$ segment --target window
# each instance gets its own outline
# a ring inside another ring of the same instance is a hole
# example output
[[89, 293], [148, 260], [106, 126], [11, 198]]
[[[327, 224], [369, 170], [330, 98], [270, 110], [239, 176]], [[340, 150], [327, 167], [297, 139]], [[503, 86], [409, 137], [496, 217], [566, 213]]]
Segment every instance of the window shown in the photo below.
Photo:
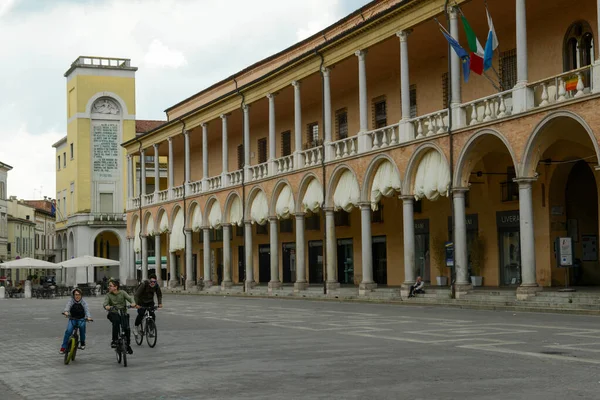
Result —
[[145, 162], [146, 163], [153, 163], [155, 158], [153, 155], [151, 156], [144, 156]]
[[244, 149], [243, 144], [241, 144], [237, 146], [237, 159], [238, 169], [243, 169], [244, 165]]
[[347, 212], [343, 210], [339, 210], [334, 212], [334, 224], [336, 227], [339, 226], [350, 226], [350, 213]]
[[99, 211], [102, 213], [112, 213], [114, 212], [113, 205], [113, 194], [111, 193], [100, 193], [99, 198]]
[[416, 85], [410, 85], [409, 93], [410, 109], [410, 118], [416, 118], [417, 116], [417, 90]]
[[413, 207], [413, 212], [416, 213], [422, 213], [422, 201], [420, 200], [418, 200], [414, 202]]
[[373, 100], [373, 123], [374, 129], [381, 128], [387, 126], [387, 115], [386, 100], [384, 95]]
[[344, 139], [348, 137], [348, 130], [347, 109], [345, 108], [337, 111], [335, 116], [336, 128], [337, 140]]
[[373, 211], [372, 210], [371, 222], [374, 223], [382, 223], [384, 222], [383, 217], [383, 211], [384, 207], [383, 204], [379, 204], [378, 209], [379, 210]]
[[46, 235], [41, 235], [41, 246], [42, 250], [46, 250]]
[[258, 163], [261, 164], [266, 162], [267, 160], [267, 138], [260, 138], [262, 139], [258, 139]]
[[309, 123], [307, 126], [307, 139], [306, 148], [311, 148], [319, 146], [321, 144], [319, 140], [319, 127], [317, 122], [312, 122], [314, 123]]
[[245, 236], [244, 235], [244, 226], [237, 226], [237, 224], [235, 228], [236, 234], [236, 236], [241, 237]]
[[281, 153], [282, 157], [288, 156], [292, 153], [291, 148], [291, 131], [286, 131], [281, 133]]
[[16, 252], [19, 253], [20, 253], [20, 239], [18, 236], [16, 239]]
[[4, 182], [0, 182], [0, 200], [5, 200], [6, 196], [5, 191], [5, 184]]
[[266, 224], [262, 225], [256, 224], [256, 234], [259, 235], [266, 235], [268, 234], [268, 230], [267, 226], [268, 224], [264, 223]]
[[449, 97], [449, 80], [448, 82], [449, 77], [447, 72], [443, 74], [442, 75], [442, 79], [443, 105], [443, 109], [448, 108], [449, 102], [448, 95]]
[[66, 152], [63, 152], [63, 167], [66, 167], [66, 158], [67, 160], [66, 156]]
[[70, 159], [73, 160], [74, 156], [74, 147], [72, 142], [70, 145]]
[[313, 213], [310, 215], [307, 214], [305, 221], [305, 229], [308, 230], [317, 230], [317, 231], [321, 229], [320, 219], [320, 215], [317, 213]]
[[499, 65], [500, 71], [500, 82], [502, 91], [512, 89], [516, 85], [517, 77], [517, 66], [516, 49], [512, 49], [504, 52], [500, 52]]
[[60, 170], [61, 168], [61, 158], [60, 154], [57, 158], [57, 169]]
[[39, 235], [37, 234], [35, 234], [35, 249], [38, 250], [39, 248]]
[[563, 51], [564, 53], [563, 58], [564, 70], [565, 72], [591, 65], [594, 58], [594, 41], [592, 31], [588, 23], [584, 21], [578, 21], [570, 26], [564, 38]]
[[280, 233], [292, 233], [293, 231], [293, 224], [292, 219], [283, 219], [279, 221]]

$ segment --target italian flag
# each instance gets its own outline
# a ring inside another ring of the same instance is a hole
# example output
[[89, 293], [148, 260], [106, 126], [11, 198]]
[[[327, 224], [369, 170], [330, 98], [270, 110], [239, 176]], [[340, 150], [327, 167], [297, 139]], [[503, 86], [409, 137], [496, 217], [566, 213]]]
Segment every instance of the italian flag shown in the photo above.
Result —
[[469, 50], [471, 51], [470, 58], [470, 69], [475, 73], [482, 75], [484, 70], [484, 50], [482, 46], [476, 36], [468, 21], [464, 15], [461, 10], [461, 18], [464, 30], [467, 38]]

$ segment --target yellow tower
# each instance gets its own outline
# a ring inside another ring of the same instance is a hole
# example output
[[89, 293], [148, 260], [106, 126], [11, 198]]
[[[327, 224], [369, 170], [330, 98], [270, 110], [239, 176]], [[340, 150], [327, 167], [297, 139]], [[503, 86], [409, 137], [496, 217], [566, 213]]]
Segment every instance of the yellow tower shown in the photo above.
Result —
[[79, 56], [65, 74], [67, 81], [67, 136], [53, 145], [56, 150], [56, 225], [57, 245], [62, 260], [85, 255], [92, 255], [121, 260], [122, 267], [100, 268], [93, 270], [82, 269], [67, 276], [67, 283], [83, 283], [101, 280], [105, 276], [126, 278], [127, 253], [126, 248], [126, 224], [124, 213], [126, 206], [126, 156], [120, 144], [135, 137], [135, 74], [137, 68], [131, 66], [129, 59]]

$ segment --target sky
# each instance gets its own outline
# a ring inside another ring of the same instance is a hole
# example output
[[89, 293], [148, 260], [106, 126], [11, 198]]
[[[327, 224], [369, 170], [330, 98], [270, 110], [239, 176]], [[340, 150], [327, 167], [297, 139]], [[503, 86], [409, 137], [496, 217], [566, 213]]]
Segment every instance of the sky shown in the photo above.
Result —
[[8, 174], [7, 193], [25, 199], [39, 199], [45, 196], [55, 198], [55, 149], [51, 146], [66, 134], [66, 80], [64, 73], [79, 55], [130, 58], [132, 65], [138, 67], [136, 77], [137, 119], [166, 119], [165, 109], [248, 66], [286, 48], [326, 27], [369, 2], [365, 0], [51, 0], [0, 0], [0, 35], [3, 39], [0, 70], [0, 161], [13, 167]]

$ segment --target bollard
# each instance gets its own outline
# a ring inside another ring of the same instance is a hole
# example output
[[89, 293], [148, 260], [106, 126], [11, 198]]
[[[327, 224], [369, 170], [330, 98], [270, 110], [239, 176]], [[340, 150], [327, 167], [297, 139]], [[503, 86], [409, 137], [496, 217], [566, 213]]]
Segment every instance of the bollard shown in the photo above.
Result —
[[4, 286], [0, 286], [0, 299], [4, 299], [5, 297], [5, 290], [6, 290]]
[[25, 283], [24, 293], [24, 297], [27, 298], [31, 298], [32, 296], [32, 292], [31, 281], [29, 280], [28, 279]]

